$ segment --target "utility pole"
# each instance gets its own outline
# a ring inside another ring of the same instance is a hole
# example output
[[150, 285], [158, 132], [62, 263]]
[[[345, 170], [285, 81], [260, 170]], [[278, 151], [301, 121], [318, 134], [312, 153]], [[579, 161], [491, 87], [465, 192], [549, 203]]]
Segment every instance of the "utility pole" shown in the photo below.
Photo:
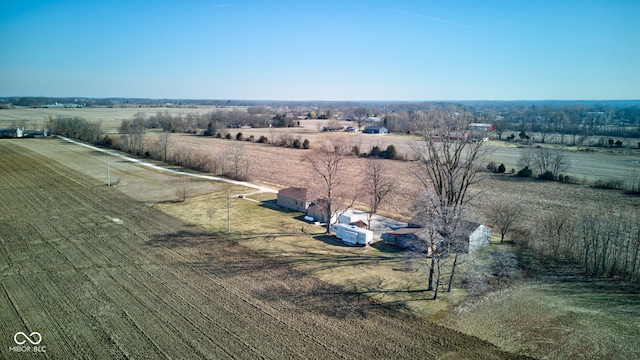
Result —
[[108, 154], [107, 157], [107, 164], [108, 186], [111, 186], [110, 168], [110, 158]]

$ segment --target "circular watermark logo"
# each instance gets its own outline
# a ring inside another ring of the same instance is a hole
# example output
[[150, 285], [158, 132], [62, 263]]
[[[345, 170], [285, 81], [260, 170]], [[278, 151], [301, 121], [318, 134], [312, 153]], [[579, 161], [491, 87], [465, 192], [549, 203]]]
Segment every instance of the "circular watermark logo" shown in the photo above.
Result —
[[39, 345], [42, 341], [42, 335], [38, 332], [32, 332], [28, 335], [24, 332], [18, 332], [14, 334], [13, 339], [16, 345], [17, 346], [10, 346], [9, 349], [10, 352], [20, 352], [24, 353], [29, 352], [38, 353], [42, 353], [46, 352], [46, 346]]

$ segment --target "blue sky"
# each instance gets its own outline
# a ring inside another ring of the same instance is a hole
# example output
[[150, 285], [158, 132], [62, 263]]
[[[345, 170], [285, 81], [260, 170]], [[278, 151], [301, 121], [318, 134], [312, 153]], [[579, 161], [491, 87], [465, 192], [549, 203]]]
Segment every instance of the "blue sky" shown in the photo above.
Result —
[[640, 0], [529, 1], [269, 1], [55, 1], [3, 0], [0, 15], [0, 96], [41, 96], [124, 97], [191, 99], [314, 100], [560, 100], [640, 99]]

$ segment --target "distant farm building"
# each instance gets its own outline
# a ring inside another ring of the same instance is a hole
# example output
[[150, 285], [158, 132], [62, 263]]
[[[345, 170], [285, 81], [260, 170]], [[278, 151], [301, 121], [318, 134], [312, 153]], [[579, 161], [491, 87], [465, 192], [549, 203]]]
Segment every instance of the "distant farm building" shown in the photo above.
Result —
[[363, 132], [363, 133], [368, 134], [388, 134], [388, 129], [382, 126], [367, 126]]
[[0, 138], [18, 138], [23, 137], [24, 133], [23, 134], [24, 130], [23, 128], [7, 128], [3, 129], [0, 129]]
[[484, 123], [472, 123], [468, 125], [468, 129], [474, 131], [492, 131], [496, 130], [496, 126], [494, 124]]

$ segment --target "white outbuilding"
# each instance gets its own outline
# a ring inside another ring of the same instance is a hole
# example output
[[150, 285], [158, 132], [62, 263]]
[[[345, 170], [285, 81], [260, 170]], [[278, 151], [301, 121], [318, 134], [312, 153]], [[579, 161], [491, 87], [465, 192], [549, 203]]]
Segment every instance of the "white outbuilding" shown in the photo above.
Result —
[[332, 226], [331, 229], [336, 235], [337, 238], [342, 240], [345, 243], [354, 246], [358, 245], [363, 246], [373, 243], [373, 233], [369, 230], [363, 229], [351, 224], [338, 223]]

